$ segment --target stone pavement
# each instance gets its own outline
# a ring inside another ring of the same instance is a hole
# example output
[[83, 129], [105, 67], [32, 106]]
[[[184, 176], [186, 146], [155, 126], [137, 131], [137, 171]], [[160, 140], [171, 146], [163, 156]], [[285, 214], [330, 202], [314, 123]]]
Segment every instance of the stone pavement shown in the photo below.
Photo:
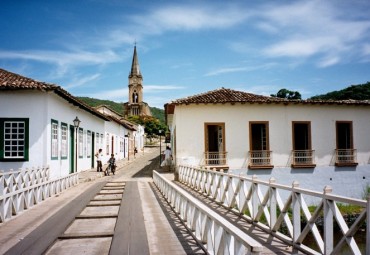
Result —
[[[79, 184], [27, 210], [21, 214], [0, 225], [0, 254], [4, 254], [10, 249], [23, 244], [27, 240], [31, 245], [51, 235], [56, 223], [61, 226], [64, 218], [68, 218], [66, 213], [73, 210], [67, 207], [73, 203], [75, 208], [86, 190], [95, 190], [94, 186], [101, 186], [108, 181], [126, 181], [126, 187], [119, 214], [115, 232], [116, 241], [113, 240], [111, 254], [205, 254], [191, 237], [168, 205], [163, 199], [152, 182], [151, 171], [159, 167], [159, 148], [146, 149], [144, 154], [137, 154], [134, 160], [130, 155], [130, 161], [124, 161], [118, 162], [119, 168], [115, 176], [106, 177], [92, 168], [79, 174]], [[173, 178], [173, 173], [163, 173], [168, 178]], [[75, 254], [83, 253], [83, 250], [75, 250]], [[50, 218], [54, 218], [54, 222], [50, 224]], [[57, 222], [57, 215], [62, 218]], [[58, 237], [62, 233], [56, 233]]]

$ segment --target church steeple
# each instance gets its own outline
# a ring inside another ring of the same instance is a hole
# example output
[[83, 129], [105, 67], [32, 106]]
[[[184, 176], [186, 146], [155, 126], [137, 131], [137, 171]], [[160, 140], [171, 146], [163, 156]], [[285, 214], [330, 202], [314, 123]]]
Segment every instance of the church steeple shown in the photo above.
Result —
[[136, 44], [135, 43], [134, 52], [134, 53], [132, 61], [131, 71], [129, 77], [130, 78], [134, 76], [142, 77], [141, 76], [141, 74], [138, 60], [136, 48]]
[[128, 77], [128, 102], [124, 104], [124, 113], [125, 117], [130, 116], [140, 116], [142, 115], [151, 116], [150, 108], [149, 108], [148, 104], [143, 101], [143, 77], [140, 71], [139, 63], [138, 58], [136, 47], [136, 43], [135, 42], [134, 52], [132, 62], [131, 70]]

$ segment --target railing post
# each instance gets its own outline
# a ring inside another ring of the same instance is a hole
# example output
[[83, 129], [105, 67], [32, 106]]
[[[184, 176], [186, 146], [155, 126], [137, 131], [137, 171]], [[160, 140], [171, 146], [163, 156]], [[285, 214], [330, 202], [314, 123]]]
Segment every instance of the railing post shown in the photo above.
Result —
[[300, 208], [299, 197], [300, 199], [300, 194], [295, 191], [294, 190], [294, 189], [299, 187], [299, 183], [298, 181], [294, 181], [292, 184], [292, 207], [293, 231], [293, 243], [295, 244], [300, 234], [301, 230]]
[[367, 198], [367, 202], [366, 213], [367, 217], [366, 226], [366, 255], [370, 255], [370, 195], [368, 195]]
[[253, 219], [254, 222], [256, 222], [256, 218], [258, 211], [258, 184], [253, 181], [257, 180], [257, 176], [255, 175], [254, 174], [252, 178], [253, 182], [252, 184], [253, 186], [252, 193], [253, 191], [252, 198], [252, 210], [251, 215]]
[[[331, 254], [333, 250], [333, 244], [334, 246], [333, 239], [333, 213], [331, 209], [330, 208], [330, 203], [334, 202], [325, 198], [324, 201], [324, 254]], [[328, 194], [332, 192], [332, 188], [329, 186], [325, 186], [324, 190], [324, 194]]]
[[[270, 230], [272, 230], [274, 225], [275, 225], [277, 217], [277, 210], [276, 212], [277, 207], [276, 192], [276, 188], [274, 188], [270, 186], [269, 189], [270, 211]], [[270, 185], [275, 183], [275, 181], [276, 181], [274, 177], [271, 177], [269, 181], [269, 183]]]

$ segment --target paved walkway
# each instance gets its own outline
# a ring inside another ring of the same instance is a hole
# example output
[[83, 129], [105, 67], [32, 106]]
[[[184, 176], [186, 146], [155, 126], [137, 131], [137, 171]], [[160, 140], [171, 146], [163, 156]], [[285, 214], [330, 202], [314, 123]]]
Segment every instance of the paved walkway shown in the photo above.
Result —
[[[55, 229], [62, 228], [62, 218], [71, 218], [72, 216], [65, 217], [66, 213], [73, 212], [72, 207], [76, 207], [76, 203], [83, 200], [82, 197], [86, 196], [86, 190], [96, 190], [91, 187], [101, 186], [108, 181], [126, 181], [126, 186], [119, 215], [115, 233], [117, 237], [112, 243], [111, 254], [204, 254], [195, 241], [187, 235], [184, 227], [176, 219], [175, 215], [158, 193], [152, 182], [152, 171], [159, 168], [159, 148], [149, 148], [144, 153], [137, 154], [135, 159], [130, 158], [130, 162], [126, 161], [119, 162], [119, 168], [115, 176], [106, 177], [92, 169], [79, 174], [80, 184], [67, 190], [56, 196], [48, 199], [40, 204], [33, 207], [4, 223], [0, 224], [0, 254], [5, 254], [8, 250], [23, 246], [27, 250], [27, 245], [38, 246], [37, 243], [50, 236]], [[174, 178], [172, 173], [162, 173], [169, 178]], [[61, 217], [59, 223], [57, 217]], [[54, 233], [58, 236], [62, 233]]]

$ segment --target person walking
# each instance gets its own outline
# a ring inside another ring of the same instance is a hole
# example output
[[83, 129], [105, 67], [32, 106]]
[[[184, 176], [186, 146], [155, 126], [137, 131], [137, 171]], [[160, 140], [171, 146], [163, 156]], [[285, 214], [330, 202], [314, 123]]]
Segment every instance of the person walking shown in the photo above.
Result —
[[165, 167], [165, 170], [166, 168], [169, 172], [171, 169], [172, 161], [173, 157], [172, 156], [172, 152], [169, 146], [166, 146], [166, 150], [164, 151], [164, 155], [165, 157], [161, 165], [161, 167]]
[[102, 149], [98, 149], [100, 150], [95, 154], [95, 156], [97, 159], [97, 172], [101, 172], [103, 171], [102, 166], [102, 159], [103, 155], [102, 153]]

